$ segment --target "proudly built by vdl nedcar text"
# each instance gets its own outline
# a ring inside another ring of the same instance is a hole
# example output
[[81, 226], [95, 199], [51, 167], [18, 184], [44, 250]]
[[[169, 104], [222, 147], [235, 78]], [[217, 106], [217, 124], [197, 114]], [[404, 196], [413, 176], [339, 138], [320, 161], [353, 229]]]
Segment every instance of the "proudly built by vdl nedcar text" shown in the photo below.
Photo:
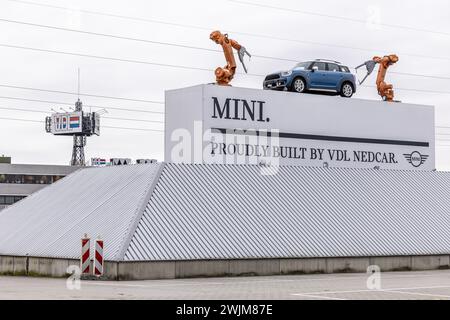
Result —
[[389, 104], [385, 102], [354, 99], [338, 99], [334, 97], [307, 95], [208, 85], [202, 85], [166, 92], [166, 135], [165, 156], [168, 161], [187, 163], [255, 163], [320, 166], [423, 170], [435, 169], [434, 148], [434, 108], [430, 106], [403, 104]]

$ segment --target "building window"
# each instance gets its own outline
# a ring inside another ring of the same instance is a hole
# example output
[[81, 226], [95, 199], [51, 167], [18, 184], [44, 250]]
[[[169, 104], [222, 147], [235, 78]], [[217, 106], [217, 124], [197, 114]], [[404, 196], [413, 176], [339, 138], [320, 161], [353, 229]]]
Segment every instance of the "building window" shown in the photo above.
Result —
[[25, 198], [25, 196], [18, 196], [4, 195], [0, 195], [0, 205], [11, 205]]
[[25, 175], [23, 179], [24, 180], [24, 184], [35, 184], [34, 180], [34, 176], [29, 175]]
[[19, 184], [50, 184], [57, 181], [65, 176], [55, 175], [24, 175], [4, 174], [0, 174], [0, 183]]
[[52, 177], [53, 181], [53, 183], [59, 180], [65, 176], [60, 176], [56, 175]]

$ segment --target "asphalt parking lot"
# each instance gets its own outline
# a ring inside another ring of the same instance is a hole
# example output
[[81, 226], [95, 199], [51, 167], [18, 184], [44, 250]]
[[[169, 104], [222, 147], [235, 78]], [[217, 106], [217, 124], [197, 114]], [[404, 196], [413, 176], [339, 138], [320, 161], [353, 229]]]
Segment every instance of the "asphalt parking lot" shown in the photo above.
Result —
[[117, 282], [81, 281], [79, 290], [75, 288], [67, 289], [67, 280], [63, 279], [17, 277], [0, 276], [0, 299], [207, 299], [254, 299], [258, 300], [271, 299], [326, 299], [336, 300], [359, 299], [441, 299], [450, 300], [450, 270], [439, 270], [437, 271], [411, 272], [393, 272], [380, 274], [380, 289], [368, 289], [367, 282], [369, 275], [365, 274], [327, 274], [284, 276], [185, 279]]

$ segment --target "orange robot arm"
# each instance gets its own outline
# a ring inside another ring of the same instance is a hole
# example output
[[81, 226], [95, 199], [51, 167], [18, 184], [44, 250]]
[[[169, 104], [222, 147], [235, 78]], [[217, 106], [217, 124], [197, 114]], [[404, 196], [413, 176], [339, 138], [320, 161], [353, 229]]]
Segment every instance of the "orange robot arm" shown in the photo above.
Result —
[[226, 60], [228, 65], [232, 70], [233, 68], [233, 75], [234, 75], [236, 67], [237, 67], [235, 59], [232, 48], [233, 48], [238, 51], [241, 49], [241, 45], [236, 41], [231, 39], [226, 38], [225, 41], [229, 42], [226, 49], [223, 45]]
[[[233, 78], [236, 71], [237, 66], [233, 51], [233, 49], [237, 50], [242, 63], [243, 63], [243, 55], [246, 54], [251, 55], [236, 41], [228, 38], [228, 34], [223, 34], [219, 31], [215, 31], [210, 34], [210, 39], [216, 43], [222, 46], [227, 65], [223, 68], [218, 67], [215, 71], [216, 78], [217, 84], [222, 85], [229, 85], [229, 83]], [[245, 64], [244, 68], [245, 70]]]
[[238, 51], [241, 47], [236, 41], [229, 39], [227, 38], [229, 37], [224, 36], [224, 38], [222, 44], [221, 44], [223, 49], [228, 68], [233, 74], [234, 75], [237, 65], [235, 59], [233, 51], [233, 47], [234, 48]]
[[387, 56], [382, 57], [374, 56], [373, 61], [379, 64], [379, 68], [376, 83], [378, 92], [381, 97], [386, 101], [392, 102], [394, 97], [393, 85], [385, 83], [385, 78], [387, 70], [390, 66], [398, 61], [398, 56], [392, 54]]
[[238, 51], [240, 50], [242, 46], [236, 41], [231, 39], [229, 39], [231, 45], [234, 49]]

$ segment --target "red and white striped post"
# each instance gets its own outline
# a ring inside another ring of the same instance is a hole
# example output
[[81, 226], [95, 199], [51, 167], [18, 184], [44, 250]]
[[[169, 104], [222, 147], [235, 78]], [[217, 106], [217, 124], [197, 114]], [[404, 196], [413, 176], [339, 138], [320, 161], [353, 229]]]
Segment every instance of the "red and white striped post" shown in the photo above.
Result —
[[98, 277], [102, 276], [103, 274], [103, 264], [104, 266], [103, 253], [104, 243], [99, 236], [97, 240], [95, 240], [95, 250], [94, 269], [94, 275]]
[[90, 272], [90, 239], [86, 233], [81, 240], [82, 249], [81, 252], [81, 273], [84, 274], [89, 274]]

